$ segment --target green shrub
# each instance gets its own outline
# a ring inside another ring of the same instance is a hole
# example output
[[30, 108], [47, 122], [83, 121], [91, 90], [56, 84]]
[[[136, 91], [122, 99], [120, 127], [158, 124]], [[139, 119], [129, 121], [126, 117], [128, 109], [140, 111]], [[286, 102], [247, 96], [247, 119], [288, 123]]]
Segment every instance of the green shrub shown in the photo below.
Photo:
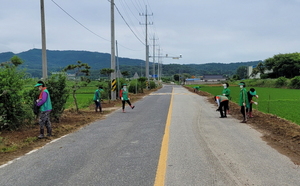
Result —
[[136, 78], [134, 81], [133, 79], [130, 83], [130, 85], [128, 89], [128, 90], [130, 93], [134, 93], [135, 94], [141, 92], [138, 90], [141, 90], [141, 84]]
[[292, 78], [290, 83], [289, 86], [290, 88], [299, 89], [300, 89], [300, 76], [295, 76], [297, 77]]
[[65, 109], [65, 106], [69, 96], [69, 90], [67, 87], [67, 82], [66, 84], [67, 78], [64, 74], [54, 74], [47, 80], [46, 85], [46, 86], [49, 92], [51, 99], [52, 106], [51, 117], [54, 121], [59, 122], [60, 118], [62, 114]]
[[28, 112], [28, 105], [24, 104], [25, 102], [23, 98], [23, 91], [25, 72], [17, 70], [17, 66], [7, 64], [0, 67], [0, 130], [6, 129], [9, 130], [14, 130], [18, 128], [23, 124], [31, 119], [32, 115], [29, 108]]
[[150, 89], [155, 89], [156, 87], [156, 83], [154, 81], [150, 81]]
[[278, 78], [275, 82], [275, 87], [280, 88], [278, 87], [283, 87], [287, 85], [287, 78], [283, 77]]

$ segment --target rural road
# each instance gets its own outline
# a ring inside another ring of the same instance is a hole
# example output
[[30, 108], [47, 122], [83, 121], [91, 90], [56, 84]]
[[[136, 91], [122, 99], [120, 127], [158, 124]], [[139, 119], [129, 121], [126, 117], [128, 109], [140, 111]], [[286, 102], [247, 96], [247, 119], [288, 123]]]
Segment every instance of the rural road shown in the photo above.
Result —
[[122, 113], [120, 109], [107, 116], [106, 120], [100, 120], [89, 125], [76, 132], [55, 141], [10, 163], [0, 167], [0, 186], [64, 185], [137, 186], [166, 185], [171, 186], [227, 186], [244, 185], [267, 186], [300, 185], [300, 168], [292, 163], [286, 156], [282, 155], [272, 148], [261, 139], [261, 134], [248, 125], [240, 123], [235, 119], [230, 117], [221, 119], [216, 111], [216, 106], [209, 103], [206, 98], [190, 92], [181, 86], [168, 85], [135, 103], [136, 109], [126, 108], [127, 113]]

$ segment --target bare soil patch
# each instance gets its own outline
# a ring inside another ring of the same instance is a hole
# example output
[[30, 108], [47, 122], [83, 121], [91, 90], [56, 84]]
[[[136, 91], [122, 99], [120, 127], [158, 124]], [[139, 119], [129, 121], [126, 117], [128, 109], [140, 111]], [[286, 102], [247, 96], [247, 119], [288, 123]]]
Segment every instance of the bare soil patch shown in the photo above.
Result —
[[[115, 101], [106, 101], [102, 102], [103, 113], [95, 112], [94, 108], [94, 104], [92, 104], [86, 109], [80, 109], [80, 112], [78, 113], [73, 110], [66, 110], [63, 114], [59, 123], [51, 122], [52, 126], [53, 134], [51, 137], [46, 137], [42, 139], [38, 139], [37, 137], [39, 134], [39, 126], [37, 122], [35, 125], [25, 126], [15, 131], [0, 131], [0, 139], [4, 142], [6, 147], [17, 146], [17, 149], [11, 152], [0, 152], [0, 165], [2, 165], [35, 149], [41, 148], [42, 147], [51, 141], [78, 130], [83, 127], [89, 124], [98, 120], [104, 119], [106, 115], [117, 109], [121, 108], [121, 103], [120, 99]], [[136, 101], [141, 99], [145, 96], [157, 89], [153, 89], [151, 90], [144, 90], [144, 93], [134, 94], [130, 94], [130, 99], [132, 103], [136, 102]]]
[[[290, 158], [296, 165], [300, 165], [300, 126], [294, 123], [271, 114], [261, 113], [263, 112], [257, 111], [254, 107], [253, 114], [254, 118], [249, 118], [246, 124], [261, 132], [263, 136], [262, 139], [266, 141], [269, 145], [275, 149], [280, 153]], [[231, 116], [242, 121], [243, 117], [240, 111], [240, 107], [237, 103], [230, 102], [229, 107], [230, 105], [230, 116]], [[215, 96], [204, 91], [199, 91], [196, 93], [202, 96], [206, 96], [209, 102], [213, 104], [216, 104], [213, 98]], [[189, 91], [194, 92], [194, 89], [190, 87], [186, 87]]]

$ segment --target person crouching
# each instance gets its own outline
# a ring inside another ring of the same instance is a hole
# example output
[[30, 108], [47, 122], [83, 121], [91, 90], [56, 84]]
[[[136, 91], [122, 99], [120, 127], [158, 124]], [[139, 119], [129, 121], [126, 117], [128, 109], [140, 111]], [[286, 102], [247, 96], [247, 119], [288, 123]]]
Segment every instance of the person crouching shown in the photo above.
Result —
[[221, 95], [216, 95], [218, 96], [214, 96], [214, 99], [218, 105], [218, 107], [217, 111], [219, 111], [221, 116], [220, 118], [227, 118], [226, 112], [228, 109], [228, 101], [229, 103], [228, 97]]

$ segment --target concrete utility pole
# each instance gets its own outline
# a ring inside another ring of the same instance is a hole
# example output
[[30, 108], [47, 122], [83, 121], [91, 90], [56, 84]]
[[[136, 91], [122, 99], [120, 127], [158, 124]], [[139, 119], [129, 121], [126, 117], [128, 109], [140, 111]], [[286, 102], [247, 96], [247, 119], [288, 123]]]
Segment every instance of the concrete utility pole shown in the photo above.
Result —
[[159, 59], [166, 58], [178, 59], [182, 58], [182, 54], [181, 54], [178, 56], [170, 56], [167, 54], [164, 56], [163, 57], [160, 53], [160, 47], [158, 50], [158, 54], [157, 56], [153, 55], [154, 56], [148, 56], [150, 57], [154, 57], [152, 58], [157, 57], [158, 57], [158, 79], [159, 81], [162, 75], [162, 64], [160, 64], [160, 62], [161, 60]]
[[155, 40], [159, 40], [155, 38], [155, 34], [153, 38], [154, 39], [150, 39], [153, 40], [153, 70], [152, 75], [153, 73], [153, 77], [155, 80], [154, 74], [155, 76]]
[[146, 63], [145, 61], [146, 65], [145, 64], [146, 68], [146, 77], [148, 80], [149, 82], [149, 52], [148, 37], [148, 24], [150, 24], [150, 25], [154, 23], [148, 23], [148, 16], [152, 16], [153, 14], [154, 13], [150, 14], [147, 14], [147, 5], [146, 7], [146, 13], [144, 14], [140, 14], [141, 16], [145, 16], [145, 20], [146, 34], [145, 40], [146, 50]]
[[114, 0], [110, 0], [111, 4], [111, 69], [112, 69], [115, 71], [111, 73], [111, 100], [116, 100], [116, 86], [114, 86], [116, 82], [116, 71], [115, 54], [115, 33], [114, 16]]
[[46, 39], [45, 26], [45, 22], [44, 5], [44, 0], [40, 0], [41, 12], [41, 29], [42, 45], [42, 77], [45, 81], [46, 80], [48, 76], [47, 75], [47, 65], [46, 48]]

